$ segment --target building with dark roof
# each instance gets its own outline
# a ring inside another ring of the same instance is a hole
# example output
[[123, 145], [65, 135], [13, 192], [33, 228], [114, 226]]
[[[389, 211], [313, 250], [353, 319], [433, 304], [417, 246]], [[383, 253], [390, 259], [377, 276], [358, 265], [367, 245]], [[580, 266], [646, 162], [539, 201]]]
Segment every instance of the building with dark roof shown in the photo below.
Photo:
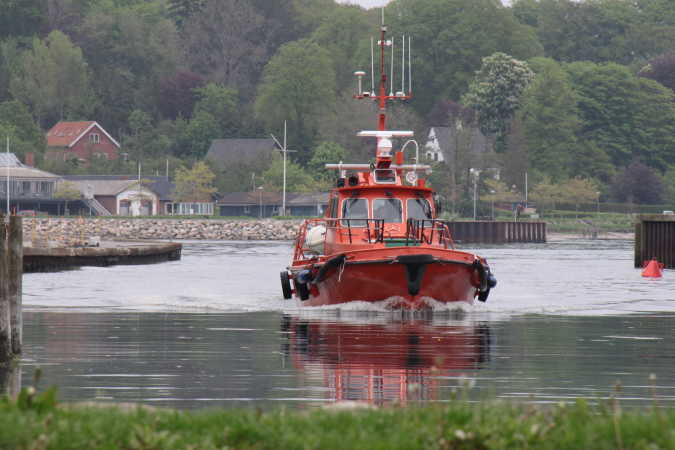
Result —
[[[217, 205], [221, 216], [240, 217], [269, 217], [279, 215], [283, 204], [282, 194], [278, 192], [266, 192], [260, 188], [255, 191], [247, 192], [239, 192], [223, 194]], [[328, 193], [286, 193], [286, 202], [287, 216], [322, 216], [327, 206], [328, 200]]]

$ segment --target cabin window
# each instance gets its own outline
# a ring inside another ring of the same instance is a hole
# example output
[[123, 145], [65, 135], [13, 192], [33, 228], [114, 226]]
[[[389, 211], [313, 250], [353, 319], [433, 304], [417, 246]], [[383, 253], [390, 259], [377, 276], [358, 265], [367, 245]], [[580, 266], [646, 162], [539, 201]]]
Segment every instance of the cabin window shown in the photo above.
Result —
[[431, 219], [432, 217], [431, 209], [429, 203], [426, 199], [418, 198], [414, 199], [407, 199], [407, 219]]
[[[342, 215], [342, 219], [351, 219], [349, 223], [350, 226], [366, 226], [368, 217], [368, 203], [366, 199], [360, 198], [350, 198], [343, 200]], [[347, 221], [343, 221], [342, 224], [347, 225]]]
[[400, 223], [402, 220], [402, 204], [399, 199], [390, 198], [386, 199], [376, 199], [373, 203], [373, 219], [384, 219], [385, 223]]
[[89, 139], [91, 143], [96, 144], [100, 143], [100, 135], [96, 133], [93, 133], [89, 135]]

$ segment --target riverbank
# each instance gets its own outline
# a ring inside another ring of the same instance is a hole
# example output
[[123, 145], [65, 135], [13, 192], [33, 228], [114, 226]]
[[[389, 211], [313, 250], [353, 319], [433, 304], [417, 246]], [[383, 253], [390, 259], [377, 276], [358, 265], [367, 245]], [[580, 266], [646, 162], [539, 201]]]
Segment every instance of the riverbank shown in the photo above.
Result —
[[[276, 219], [221, 219], [116, 218], [28, 218], [23, 221], [25, 245], [46, 246], [69, 246], [78, 245], [94, 237], [101, 239], [199, 240], [293, 240], [303, 219], [280, 220]], [[633, 239], [633, 233], [601, 229], [594, 233], [576, 229], [565, 230], [549, 229], [547, 239], [551, 241], [561, 240], [597, 238], [602, 239]]]
[[294, 239], [301, 220], [278, 220], [274, 219], [252, 220], [202, 219], [98, 218], [37, 218], [24, 220], [24, 240], [27, 244], [41, 240], [55, 243], [50, 245], [71, 246], [87, 240], [93, 236], [102, 239], [198, 240], [290, 240]]
[[489, 401], [473, 404], [458, 399], [445, 405], [374, 408], [361, 404], [356, 408], [334, 404], [324, 408], [304, 411], [281, 409], [268, 412], [253, 409], [185, 411], [166, 410], [130, 405], [110, 406], [102, 404], [58, 405], [53, 390], [37, 396], [29, 388], [24, 390], [17, 401], [0, 399], [0, 448], [28, 449], [33, 448], [67, 449], [86, 448], [169, 449], [197, 448], [202, 449], [236, 448], [241, 449], [372, 449], [376, 448], [397, 449], [568, 449], [675, 448], [675, 411], [656, 408], [622, 410], [616, 401], [608, 400], [595, 407], [581, 399], [574, 403], [544, 406]]

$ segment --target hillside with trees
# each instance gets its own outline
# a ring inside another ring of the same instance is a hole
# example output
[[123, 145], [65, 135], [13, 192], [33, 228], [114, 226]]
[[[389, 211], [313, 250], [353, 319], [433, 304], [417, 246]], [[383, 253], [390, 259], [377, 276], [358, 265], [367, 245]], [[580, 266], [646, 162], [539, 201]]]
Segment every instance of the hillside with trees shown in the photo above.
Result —
[[[139, 161], [145, 171], [183, 170], [204, 159], [212, 139], [279, 136], [287, 120], [289, 148], [294, 149], [289, 190], [327, 189], [331, 181], [319, 167], [332, 156], [357, 162], [370, 157], [370, 142], [356, 140], [355, 132], [375, 125], [375, 104], [353, 101], [353, 70], [370, 68], [370, 39], [379, 25], [380, 11], [321, 0], [14, 0], [0, 9], [0, 137], [10, 136], [14, 153], [36, 152], [39, 167], [59, 173], [133, 173]], [[479, 185], [484, 199], [522, 198], [525, 172], [542, 203], [556, 201], [542, 193], [573, 185], [586, 186], [607, 201], [646, 203], [675, 202], [675, 9], [670, 0], [514, 0], [507, 6], [493, 0], [392, 0], [384, 11], [391, 34], [399, 40], [402, 33], [412, 37], [414, 100], [391, 108], [390, 127], [413, 128], [422, 144], [430, 126], [481, 130], [495, 144], [489, 165], [501, 170], [500, 186], [484, 176]], [[44, 160], [45, 132], [60, 120], [96, 120], [120, 142], [129, 161], [97, 161], [88, 166]], [[210, 166], [222, 191], [248, 190], [252, 172], [269, 190], [279, 189], [279, 159], [272, 158], [223, 170]], [[432, 184], [462, 210], [472, 193], [471, 159], [458, 148], [457, 164], [436, 164]]]

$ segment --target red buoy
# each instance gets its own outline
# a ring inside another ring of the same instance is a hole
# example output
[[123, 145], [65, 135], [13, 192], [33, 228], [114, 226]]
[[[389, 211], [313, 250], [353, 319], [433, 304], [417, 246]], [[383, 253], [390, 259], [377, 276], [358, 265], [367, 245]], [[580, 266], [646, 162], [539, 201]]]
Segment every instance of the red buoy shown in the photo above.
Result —
[[650, 261], [644, 261], [643, 266], [642, 276], [652, 278], [662, 278], [662, 270], [664, 266], [663, 264], [658, 262], [655, 257]]

